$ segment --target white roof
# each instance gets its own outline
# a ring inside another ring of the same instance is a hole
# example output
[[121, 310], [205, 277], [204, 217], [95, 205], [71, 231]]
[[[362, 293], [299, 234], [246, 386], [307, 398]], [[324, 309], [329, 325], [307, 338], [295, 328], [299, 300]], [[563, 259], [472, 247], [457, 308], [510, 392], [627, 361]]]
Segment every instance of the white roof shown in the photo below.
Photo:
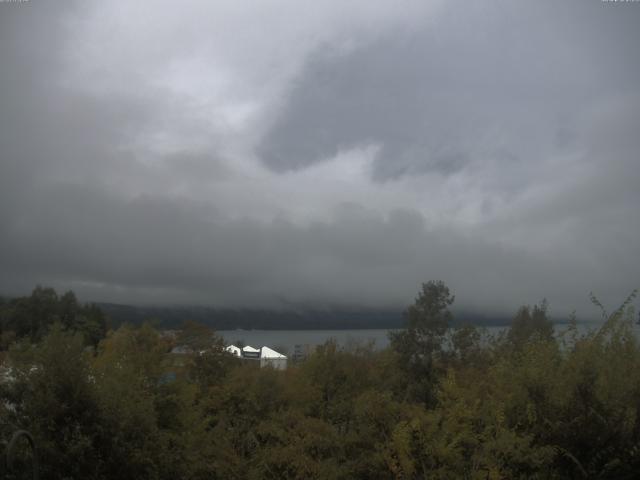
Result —
[[283, 359], [288, 358], [284, 355], [266, 346], [263, 346], [261, 350], [261, 358], [277, 359], [278, 358]]
[[230, 345], [225, 348], [225, 350], [228, 352], [236, 356], [241, 356], [241, 352], [240, 348], [234, 345]]
[[260, 350], [255, 348], [248, 345], [242, 348], [244, 349], [241, 349], [245, 352], [251, 352], [255, 353], [260, 352]]

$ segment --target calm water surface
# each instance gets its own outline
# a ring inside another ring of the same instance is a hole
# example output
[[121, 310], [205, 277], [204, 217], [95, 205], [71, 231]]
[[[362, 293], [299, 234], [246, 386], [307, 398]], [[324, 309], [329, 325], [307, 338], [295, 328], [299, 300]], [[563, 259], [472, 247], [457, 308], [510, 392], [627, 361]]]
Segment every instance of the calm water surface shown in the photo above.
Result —
[[[340, 346], [347, 347], [351, 345], [364, 344], [372, 341], [375, 348], [382, 349], [388, 346], [389, 342], [388, 337], [389, 329], [359, 329], [357, 330], [223, 330], [216, 332], [223, 337], [226, 343], [231, 344], [241, 342], [246, 345], [257, 347], [268, 346], [286, 354], [292, 354], [296, 345], [305, 345], [314, 346], [322, 344], [333, 338]], [[485, 327], [485, 331], [490, 335], [497, 335], [507, 327], [496, 326], [494, 327]], [[579, 324], [579, 330], [585, 331], [598, 325], [592, 324]], [[557, 325], [556, 330], [561, 331], [565, 330], [567, 325]]]

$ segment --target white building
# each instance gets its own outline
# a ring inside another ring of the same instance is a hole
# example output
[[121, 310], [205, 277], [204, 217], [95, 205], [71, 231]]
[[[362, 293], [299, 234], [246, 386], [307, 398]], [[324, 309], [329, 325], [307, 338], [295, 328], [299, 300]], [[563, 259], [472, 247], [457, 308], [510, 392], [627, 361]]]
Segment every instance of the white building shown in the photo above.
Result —
[[260, 357], [260, 349], [257, 349], [248, 345], [242, 348], [242, 357], [245, 358], [259, 359]]
[[287, 357], [264, 345], [261, 349], [260, 362], [261, 369], [263, 367], [269, 366], [275, 369], [281, 370], [285, 370], [287, 367]]
[[287, 357], [266, 346], [259, 349], [250, 346], [246, 346], [241, 349], [234, 345], [230, 345], [224, 348], [229, 353], [238, 358], [245, 360], [251, 360], [260, 361], [260, 367], [264, 367], [269, 366], [275, 369], [284, 370], [287, 368]]
[[242, 356], [241, 349], [238, 347], [234, 345], [230, 345], [225, 348], [225, 351], [237, 357], [241, 357]]

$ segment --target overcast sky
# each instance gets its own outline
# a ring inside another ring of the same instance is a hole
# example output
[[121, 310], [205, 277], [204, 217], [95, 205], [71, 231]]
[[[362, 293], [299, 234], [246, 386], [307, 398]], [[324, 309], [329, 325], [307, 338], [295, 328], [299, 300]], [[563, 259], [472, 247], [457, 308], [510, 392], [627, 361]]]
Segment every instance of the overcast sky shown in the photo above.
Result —
[[413, 300], [422, 281], [443, 279], [457, 295], [457, 306], [486, 313], [511, 312], [519, 305], [548, 298], [553, 314], [575, 309], [589, 315], [587, 295], [591, 290], [612, 307], [640, 283], [640, 2], [564, 1], [286, 0], [253, 2], [225, 1], [117, 1], [0, 3], [0, 292], [23, 295], [38, 283], [76, 291], [82, 299], [131, 303], [191, 303], [231, 306], [339, 305], [400, 308]]

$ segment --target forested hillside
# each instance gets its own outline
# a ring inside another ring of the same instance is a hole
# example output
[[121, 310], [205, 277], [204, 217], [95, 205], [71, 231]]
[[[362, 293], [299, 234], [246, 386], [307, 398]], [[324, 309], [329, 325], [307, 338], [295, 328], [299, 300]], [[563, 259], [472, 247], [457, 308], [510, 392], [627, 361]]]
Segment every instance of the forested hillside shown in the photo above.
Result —
[[[123, 326], [102, 334], [103, 317], [93, 308], [44, 288], [34, 292], [39, 310], [25, 300], [2, 304], [3, 364], [0, 411], [3, 438], [22, 427], [33, 434], [39, 451], [41, 478], [144, 479], [470, 479], [637, 478], [640, 465], [640, 345], [634, 333], [632, 297], [611, 314], [603, 310], [603, 325], [597, 330], [582, 335], [571, 322], [559, 336], [554, 334], [545, 303], [517, 310], [510, 329], [496, 338], [473, 326], [451, 327], [454, 297], [443, 282], [424, 283], [414, 304], [405, 310], [405, 328], [392, 335], [390, 348], [379, 352], [364, 346], [344, 350], [329, 341], [305, 361], [280, 371], [244, 364], [223, 352], [221, 340], [205, 326], [188, 323], [178, 339], [167, 339], [148, 324], [139, 327]], [[175, 356], [168, 353], [175, 343], [191, 345], [198, 354]], [[23, 319], [42, 319], [25, 327]]]

